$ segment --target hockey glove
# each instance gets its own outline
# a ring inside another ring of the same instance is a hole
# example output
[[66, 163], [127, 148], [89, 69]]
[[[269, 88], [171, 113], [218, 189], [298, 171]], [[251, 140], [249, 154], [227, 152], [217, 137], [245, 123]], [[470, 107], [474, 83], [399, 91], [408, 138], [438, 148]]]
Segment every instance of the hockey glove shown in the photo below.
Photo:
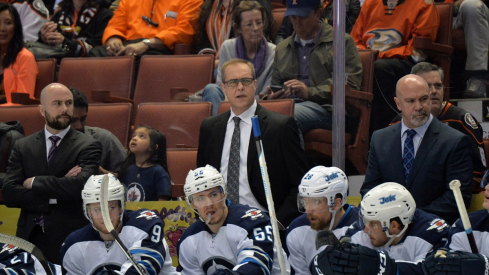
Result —
[[456, 275], [489, 274], [489, 261], [486, 256], [479, 254], [458, 251], [450, 252], [438, 250], [435, 255], [432, 254], [426, 258], [422, 268], [425, 275]]
[[[322, 272], [315, 271], [314, 260], [311, 268], [311, 272], [317, 272], [312, 274], [357, 275], [375, 275], [379, 274], [390, 275], [395, 275], [397, 272], [397, 266], [394, 260], [389, 257], [387, 253], [362, 246], [348, 243], [344, 243], [339, 247], [332, 249], [328, 247], [322, 252], [317, 255], [318, 268]], [[324, 263], [324, 268], [321, 264]]]

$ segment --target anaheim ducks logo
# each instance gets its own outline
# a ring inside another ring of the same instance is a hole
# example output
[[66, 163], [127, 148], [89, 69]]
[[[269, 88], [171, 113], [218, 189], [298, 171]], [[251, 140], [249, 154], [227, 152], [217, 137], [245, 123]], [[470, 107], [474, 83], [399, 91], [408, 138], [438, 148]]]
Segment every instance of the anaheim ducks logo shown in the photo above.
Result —
[[373, 38], [368, 39], [367, 43], [370, 47], [372, 49], [378, 50], [382, 52], [395, 48], [401, 45], [404, 37], [398, 30], [394, 29], [378, 29], [367, 32], [367, 35], [373, 35]]

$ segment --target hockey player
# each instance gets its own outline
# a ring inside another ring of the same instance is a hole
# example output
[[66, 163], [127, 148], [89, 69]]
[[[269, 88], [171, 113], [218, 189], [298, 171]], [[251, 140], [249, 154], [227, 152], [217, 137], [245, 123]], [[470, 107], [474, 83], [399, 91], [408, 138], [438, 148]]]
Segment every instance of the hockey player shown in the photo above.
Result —
[[[13, 245], [0, 242], [0, 275], [23, 274], [30, 274], [43, 275], [47, 274], [46, 271], [37, 258], [25, 251]], [[54, 274], [61, 274], [61, 267], [48, 262], [47, 263]]]
[[[105, 227], [101, 212], [100, 201], [101, 197], [100, 190], [103, 175], [96, 175], [89, 178], [82, 191], [84, 215], [92, 223], [70, 234], [61, 248], [61, 255], [63, 262], [63, 274], [139, 274], [135, 268], [127, 258], [119, 246], [114, 243], [114, 239]], [[142, 269], [149, 274], [178, 274], [173, 266], [168, 247], [164, 237], [164, 223], [153, 212], [146, 209], [141, 209], [134, 211], [125, 210], [124, 195], [125, 191], [123, 186], [114, 175], [108, 173], [109, 179], [109, 213], [113, 226], [124, 244], [130, 251]]]
[[315, 241], [318, 231], [327, 229], [332, 230], [335, 235], [338, 239], [342, 237], [349, 226], [358, 220], [358, 214], [359, 208], [346, 204], [348, 185], [348, 180], [344, 172], [340, 168], [332, 167], [316, 166], [306, 173], [299, 186], [298, 205], [299, 212], [305, 213], [294, 220], [288, 228], [286, 237], [287, 245], [290, 255], [290, 262], [291, 268], [295, 274], [310, 274], [309, 267], [314, 256], [325, 248], [325, 245], [317, 249], [315, 245]]
[[269, 217], [260, 210], [244, 205], [231, 203], [227, 198], [226, 184], [221, 174], [212, 166], [208, 165], [188, 172], [184, 188], [187, 204], [201, 217], [185, 231], [178, 242], [177, 248], [179, 263], [179, 271], [184, 275], [195, 275], [199, 274], [212, 275], [224, 274], [257, 275], [280, 274], [279, 264], [275, 260], [273, 235]]

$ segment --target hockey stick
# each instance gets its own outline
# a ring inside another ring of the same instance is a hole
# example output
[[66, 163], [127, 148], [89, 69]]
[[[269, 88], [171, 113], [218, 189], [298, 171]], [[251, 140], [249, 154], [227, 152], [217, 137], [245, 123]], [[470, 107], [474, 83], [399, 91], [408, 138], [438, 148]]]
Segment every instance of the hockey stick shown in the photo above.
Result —
[[33, 244], [23, 239], [13, 236], [1, 233], [0, 234], [0, 242], [12, 245], [17, 247], [31, 254], [36, 257], [43, 267], [48, 275], [54, 275], [54, 274], [49, 265], [44, 255], [40, 249]]
[[449, 184], [450, 189], [453, 191], [456, 202], [461, 218], [465, 231], [467, 235], [468, 239], [472, 252], [473, 253], [479, 253], [476, 245], [471, 226], [461, 193], [460, 188], [461, 184], [459, 180], [452, 180]]
[[256, 115], [251, 118], [252, 122], [253, 132], [255, 137], [258, 155], [260, 168], [262, 176], [269, 213], [270, 218], [274, 237], [274, 241], [281, 272], [282, 275], [286, 275], [286, 267], [284, 259], [282, 252], [282, 246], [278, 228], [278, 221], [276, 217], [275, 209], [273, 200], [271, 190], [267, 168], [266, 162], [263, 150], [263, 147], [261, 139], [261, 134], [259, 126], [258, 118]]
[[104, 175], [102, 179], [101, 187], [100, 192], [101, 198], [100, 203], [103, 220], [106, 228], [114, 238], [116, 242], [119, 246], [126, 257], [130, 260], [132, 264], [140, 275], [148, 275], [138, 264], [136, 260], [135, 260], [130, 252], [120, 239], [112, 224], [110, 217], [108, 206], [108, 187], [109, 179], [108, 175]]

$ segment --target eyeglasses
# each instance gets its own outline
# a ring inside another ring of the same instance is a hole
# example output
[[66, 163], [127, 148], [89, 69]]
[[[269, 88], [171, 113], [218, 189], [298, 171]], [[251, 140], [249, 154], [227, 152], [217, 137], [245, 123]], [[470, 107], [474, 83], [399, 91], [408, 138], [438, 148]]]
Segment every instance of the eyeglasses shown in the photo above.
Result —
[[433, 86], [436, 90], [439, 90], [443, 88], [443, 84], [441, 83], [436, 83], [432, 84], [428, 84], [430, 90]]
[[200, 208], [217, 203], [223, 200], [225, 196], [222, 190], [223, 189], [219, 189], [210, 193], [207, 195], [193, 195], [189, 197], [189, 202], [195, 206], [193, 207]]
[[244, 85], [242, 86], [248, 86], [253, 83], [253, 81], [256, 79], [252, 78], [244, 78], [240, 79], [232, 79], [225, 82], [224, 83], [229, 87], [237, 87], [240, 82]]
[[242, 28], [251, 29], [255, 26], [258, 28], [260, 28], [264, 26], [264, 23], [262, 21], [258, 21], [256, 22], [251, 22], [247, 24], [243, 25], [241, 25]]
[[297, 201], [299, 212], [303, 213], [307, 213], [318, 212], [326, 210], [328, 207], [326, 198], [322, 197], [303, 197], [299, 195]]

